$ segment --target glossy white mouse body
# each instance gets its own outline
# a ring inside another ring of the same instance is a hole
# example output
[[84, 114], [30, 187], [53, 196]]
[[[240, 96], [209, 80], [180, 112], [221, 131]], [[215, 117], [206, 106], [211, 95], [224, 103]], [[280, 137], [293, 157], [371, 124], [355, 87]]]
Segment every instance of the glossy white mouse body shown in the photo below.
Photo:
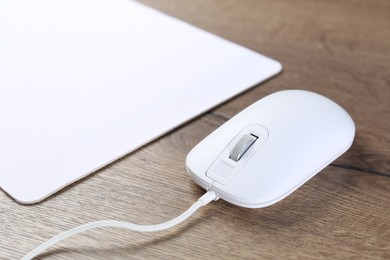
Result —
[[189, 152], [186, 162], [187, 170], [196, 183], [206, 189], [215, 191], [220, 198], [237, 205], [250, 208], [266, 207], [279, 201], [291, 193], [346, 151], [352, 144], [355, 133], [355, 126], [353, 121], [346, 111], [337, 104], [329, 99], [318, 94], [301, 90], [285, 90], [270, 95], [256, 102], [232, 118], [209, 135]]

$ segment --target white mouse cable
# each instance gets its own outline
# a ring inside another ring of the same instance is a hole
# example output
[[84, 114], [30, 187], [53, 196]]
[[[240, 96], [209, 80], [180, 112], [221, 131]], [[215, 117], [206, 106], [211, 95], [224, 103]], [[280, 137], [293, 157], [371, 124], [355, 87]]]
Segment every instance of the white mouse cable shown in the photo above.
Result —
[[114, 227], [128, 229], [133, 231], [144, 232], [152, 232], [161, 231], [170, 228], [179, 224], [188, 218], [200, 208], [206, 205], [210, 202], [219, 199], [214, 191], [208, 191], [193, 204], [193, 205], [180, 215], [175, 218], [164, 223], [152, 225], [140, 225], [132, 223], [112, 220], [107, 220], [92, 222], [82, 225], [64, 232], [58, 235], [43, 243], [34, 249], [22, 258], [22, 260], [30, 260], [38, 255], [46, 249], [63, 240], [69, 237], [83, 232], [91, 229], [103, 227]]

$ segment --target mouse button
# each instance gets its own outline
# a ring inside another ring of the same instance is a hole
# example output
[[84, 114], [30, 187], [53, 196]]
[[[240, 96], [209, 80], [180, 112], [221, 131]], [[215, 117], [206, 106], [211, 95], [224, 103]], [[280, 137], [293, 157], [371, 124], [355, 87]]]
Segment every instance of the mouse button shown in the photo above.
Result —
[[207, 176], [221, 184], [224, 185], [228, 184], [234, 175], [236, 169], [236, 165], [229, 163], [225, 161], [219, 161], [213, 165], [211, 169], [207, 172]]
[[275, 186], [270, 185], [266, 182], [262, 182], [262, 178], [253, 178], [253, 176], [250, 178], [242, 178], [238, 176], [226, 186], [214, 181], [212, 189], [218, 194], [218, 196], [222, 199], [229, 202], [239, 206], [250, 208], [257, 208], [264, 207], [273, 203], [270, 202], [274, 201]]
[[[241, 169], [256, 152], [264, 143], [268, 137], [268, 131], [265, 127], [255, 124], [247, 126], [238, 133], [224, 149], [216, 159], [207, 170], [206, 175], [210, 178], [223, 185], [230, 183], [235, 177]], [[256, 137], [254, 141], [249, 147], [248, 145], [251, 141], [245, 142], [248, 147], [245, 153], [243, 153], [239, 160], [236, 161], [230, 158], [231, 153], [235, 146], [244, 138], [244, 142], [247, 139], [244, 137], [249, 135], [252, 135]]]

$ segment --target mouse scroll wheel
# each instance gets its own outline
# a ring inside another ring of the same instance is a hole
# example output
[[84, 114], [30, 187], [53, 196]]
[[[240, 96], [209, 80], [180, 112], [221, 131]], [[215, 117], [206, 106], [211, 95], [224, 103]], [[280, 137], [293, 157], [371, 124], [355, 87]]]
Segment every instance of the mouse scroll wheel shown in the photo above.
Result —
[[258, 137], [252, 134], [246, 134], [239, 140], [232, 150], [229, 156], [229, 158], [237, 162], [237, 160], [238, 162], [241, 158], [248, 150], [258, 138]]

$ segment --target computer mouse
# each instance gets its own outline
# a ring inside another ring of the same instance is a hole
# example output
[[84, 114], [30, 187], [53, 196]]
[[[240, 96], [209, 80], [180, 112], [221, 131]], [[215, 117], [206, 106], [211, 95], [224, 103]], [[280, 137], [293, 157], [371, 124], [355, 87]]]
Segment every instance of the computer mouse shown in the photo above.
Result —
[[263, 98], [251, 105], [233, 117], [210, 134], [190, 151], [186, 159], [186, 169], [195, 182], [205, 189], [214, 191], [219, 198], [239, 206], [250, 208], [259, 208], [271, 205], [283, 199], [301, 186], [312, 177], [349, 149], [352, 144], [355, 134], [355, 125], [349, 114], [341, 107], [331, 100], [323, 96], [312, 92], [301, 90], [285, 90], [274, 93]]

